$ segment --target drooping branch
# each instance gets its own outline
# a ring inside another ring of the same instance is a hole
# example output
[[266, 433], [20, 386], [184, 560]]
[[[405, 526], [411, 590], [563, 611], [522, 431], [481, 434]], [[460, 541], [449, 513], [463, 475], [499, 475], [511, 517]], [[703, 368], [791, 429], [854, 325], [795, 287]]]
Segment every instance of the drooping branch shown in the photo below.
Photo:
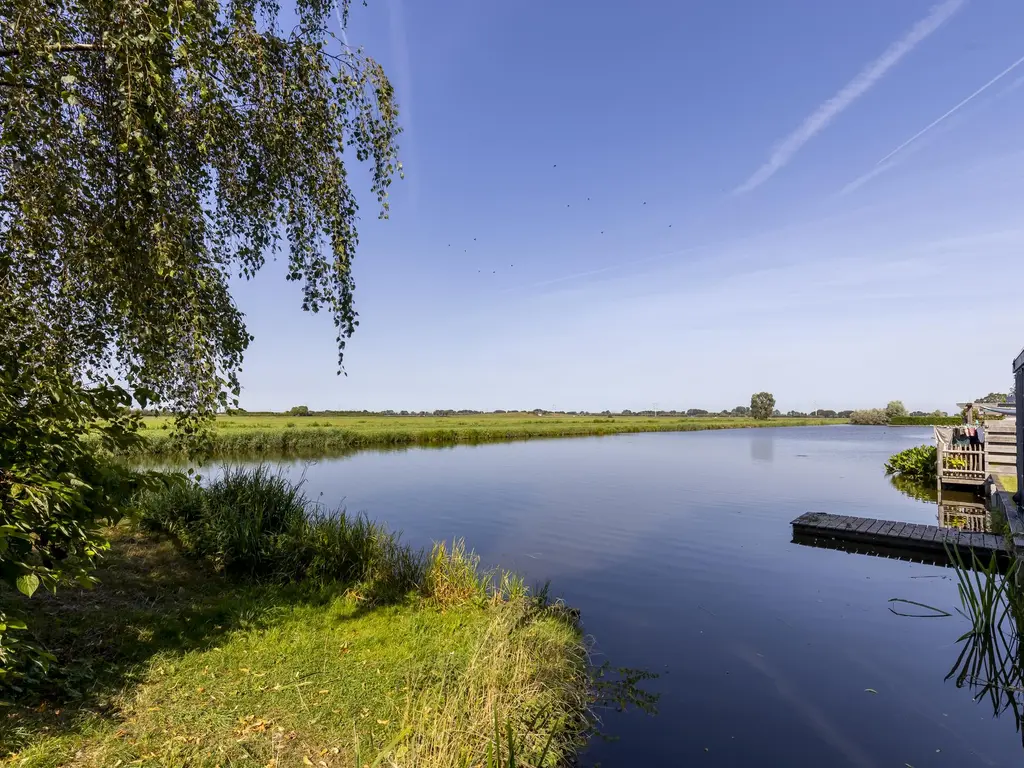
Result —
[[[104, 50], [103, 44], [79, 43], [72, 43], [70, 44], [54, 44], [46, 46], [45, 50], [49, 52], [60, 53], [76, 53], [95, 52]], [[16, 47], [8, 47], [4, 48], [0, 48], [0, 58], [7, 58], [18, 55], [22, 52], [20, 48]]]

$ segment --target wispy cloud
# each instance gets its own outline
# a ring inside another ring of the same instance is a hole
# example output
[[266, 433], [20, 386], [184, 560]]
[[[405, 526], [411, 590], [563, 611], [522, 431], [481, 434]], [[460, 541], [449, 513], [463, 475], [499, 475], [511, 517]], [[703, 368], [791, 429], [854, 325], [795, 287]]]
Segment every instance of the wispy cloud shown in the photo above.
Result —
[[927, 16], [916, 23], [903, 38], [894, 43], [879, 57], [870, 63], [839, 91], [808, 116], [798, 129], [785, 138], [774, 150], [768, 160], [746, 181], [734, 190], [734, 194], [742, 194], [750, 191], [761, 185], [789, 162], [805, 144], [826, 127], [839, 115], [876, 84], [893, 67], [919, 44], [937, 30], [964, 4], [965, 0], [946, 0], [931, 9]]
[[869, 171], [848, 184], [841, 190], [840, 195], [853, 191], [893, 166], [892, 158], [940, 124], [987, 90], [1024, 63], [1024, 57], [1020, 57], [1009, 66], [946, 112], [899, 145], [878, 161]]

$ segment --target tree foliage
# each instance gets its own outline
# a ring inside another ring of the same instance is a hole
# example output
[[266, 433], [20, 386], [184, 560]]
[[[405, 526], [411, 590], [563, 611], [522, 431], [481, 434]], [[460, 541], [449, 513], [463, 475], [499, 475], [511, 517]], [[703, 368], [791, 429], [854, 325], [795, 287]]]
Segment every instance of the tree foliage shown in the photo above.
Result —
[[760, 392], [752, 395], [750, 409], [753, 418], [760, 420], [766, 420], [770, 418], [775, 408], [776, 401], [773, 395], [767, 392]]
[[[162, 476], [128, 470], [122, 464], [104, 459], [101, 452], [126, 451], [136, 440], [139, 415], [130, 411], [131, 396], [109, 378], [86, 387], [27, 341], [11, 346], [0, 346], [0, 579], [29, 597], [40, 588], [51, 590], [72, 580], [89, 587], [95, 559], [106, 545], [100, 524], [119, 520], [135, 491], [162, 483]], [[44, 671], [50, 657], [44, 651], [19, 637], [24, 624], [0, 611], [0, 683], [15, 684], [18, 678]], [[9, 306], [0, 308], [0, 320], [8, 319]]]
[[[238, 395], [238, 369], [251, 338], [228, 289], [229, 278], [255, 276], [268, 258], [286, 250], [288, 280], [301, 282], [303, 310], [329, 312], [337, 329], [339, 369], [346, 341], [356, 328], [351, 269], [357, 243], [357, 205], [344, 162], [352, 159], [370, 166], [369, 187], [386, 217], [388, 186], [401, 167], [397, 160], [397, 107], [391, 85], [378, 63], [338, 42], [328, 29], [337, 11], [347, 21], [349, 0], [296, 0], [294, 18], [284, 19], [275, 0], [8, 0], [0, 5], [0, 575], [27, 595], [72, 579], [85, 583], [103, 543], [101, 524], [121, 515], [139, 484], [150, 480], [103, 459], [100, 450], [127, 451], [140, 424], [128, 407], [154, 404], [178, 414], [179, 434], [193, 442], [206, 417]], [[17, 641], [16, 622], [0, 615], [0, 678], [11, 678], [27, 661], [45, 665], [45, 654]]]
[[[228, 290], [229, 276], [254, 276], [269, 255], [287, 248], [288, 279], [303, 283], [302, 308], [329, 312], [337, 329], [339, 358], [357, 323], [352, 301], [357, 209], [343, 160], [369, 161], [372, 188], [386, 216], [388, 186], [397, 172], [397, 108], [392, 88], [378, 63], [336, 41], [329, 29], [337, 8], [335, 0], [297, 0], [294, 19], [283, 20], [274, 0], [11, 0], [0, 5], [0, 299], [27, 297], [30, 309], [18, 318], [36, 340], [48, 338], [61, 349], [70, 370], [113, 372], [131, 388], [181, 414], [210, 413], [238, 391], [237, 372], [250, 337]], [[339, 0], [345, 19], [349, 0]]]
[[992, 392], [985, 396], [974, 401], [975, 403], [994, 404], [1001, 404], [1008, 401], [1008, 394]]
[[900, 417], [905, 417], [908, 413], [906, 408], [902, 402], [897, 400], [895, 400], [888, 403], [885, 409], [885, 413], [887, 420]]

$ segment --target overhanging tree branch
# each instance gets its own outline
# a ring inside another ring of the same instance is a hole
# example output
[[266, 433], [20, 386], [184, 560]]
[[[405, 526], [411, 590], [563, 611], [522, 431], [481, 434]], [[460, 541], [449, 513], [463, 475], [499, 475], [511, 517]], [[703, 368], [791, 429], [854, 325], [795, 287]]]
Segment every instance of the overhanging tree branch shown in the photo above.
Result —
[[[46, 46], [44, 50], [48, 52], [61, 53], [78, 53], [102, 51], [104, 48], [102, 44], [80, 43], [72, 43], [70, 44], [54, 44]], [[7, 58], [21, 54], [22, 49], [15, 47], [7, 47], [5, 48], [0, 48], [0, 58]]]

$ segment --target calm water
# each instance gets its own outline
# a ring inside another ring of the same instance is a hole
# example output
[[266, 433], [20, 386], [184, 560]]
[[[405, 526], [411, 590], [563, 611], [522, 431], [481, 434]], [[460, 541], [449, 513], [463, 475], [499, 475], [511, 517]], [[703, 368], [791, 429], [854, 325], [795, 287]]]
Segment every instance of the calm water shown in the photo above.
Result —
[[608, 713], [604, 726], [620, 740], [594, 743], [584, 760], [609, 766], [698, 764], [704, 766], [1020, 766], [1024, 755], [1012, 717], [995, 719], [990, 706], [943, 679], [958, 656], [956, 640], [967, 628], [963, 618], [913, 619], [891, 614], [888, 600], [897, 596], [952, 610], [959, 604], [952, 572], [942, 568], [792, 544], [790, 520], [812, 510], [935, 524], [937, 508], [894, 491], [883, 474], [883, 462], [892, 452], [931, 440], [931, 429], [825, 427], [631, 435], [359, 454], [344, 458], [282, 464], [292, 477], [305, 476], [309, 495], [386, 521], [414, 545], [461, 536], [487, 561], [516, 569], [534, 581], [551, 580], [554, 592], [581, 610], [586, 632], [596, 638], [597, 659], [662, 673], [649, 687], [662, 695], [658, 716]]

